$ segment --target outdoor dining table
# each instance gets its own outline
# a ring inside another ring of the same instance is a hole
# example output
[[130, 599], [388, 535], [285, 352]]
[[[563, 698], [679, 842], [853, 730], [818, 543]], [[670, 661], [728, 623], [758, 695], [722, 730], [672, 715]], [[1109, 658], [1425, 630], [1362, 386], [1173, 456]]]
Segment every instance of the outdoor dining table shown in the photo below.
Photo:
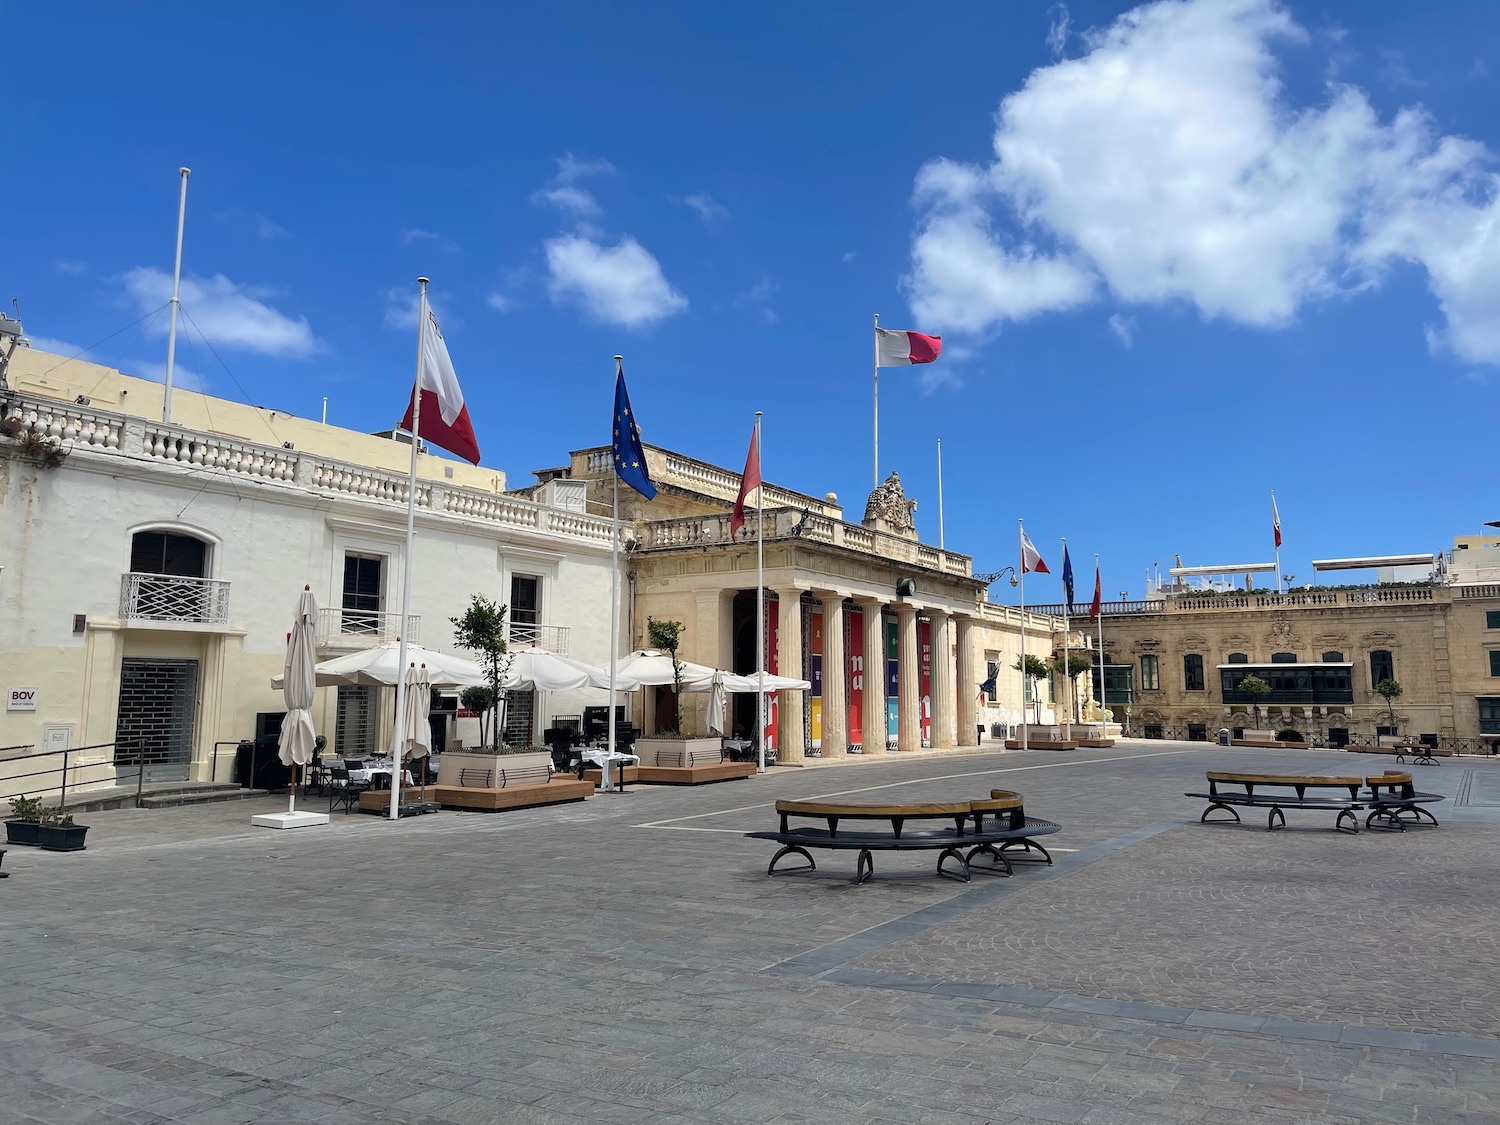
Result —
[[597, 747], [585, 747], [578, 751], [580, 758], [580, 770], [583, 763], [591, 764], [599, 767], [601, 771], [601, 790], [610, 791], [609, 777], [611, 765], [617, 763], [618, 791], [624, 792], [624, 769], [626, 765], [639, 765], [640, 759], [637, 755], [618, 752], [611, 753], [607, 748]]
[[[394, 767], [390, 759], [366, 759], [362, 768], [348, 770], [350, 780], [369, 782], [374, 788], [390, 788]], [[410, 770], [404, 770], [403, 775], [403, 785], [413, 785], [413, 778]]]

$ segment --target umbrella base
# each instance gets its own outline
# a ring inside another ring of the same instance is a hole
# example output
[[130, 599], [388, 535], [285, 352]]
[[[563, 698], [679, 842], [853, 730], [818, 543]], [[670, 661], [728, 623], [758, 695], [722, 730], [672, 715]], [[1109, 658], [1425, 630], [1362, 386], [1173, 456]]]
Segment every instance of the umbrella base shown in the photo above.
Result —
[[[404, 802], [399, 805], [399, 818], [441, 812], [441, 805], [434, 801], [424, 801], [419, 800]], [[389, 805], [380, 810], [380, 814], [389, 818]]]
[[251, 824], [255, 826], [277, 829], [286, 829], [325, 825], [329, 824], [330, 820], [327, 814], [313, 812], [296, 811], [252, 816]]

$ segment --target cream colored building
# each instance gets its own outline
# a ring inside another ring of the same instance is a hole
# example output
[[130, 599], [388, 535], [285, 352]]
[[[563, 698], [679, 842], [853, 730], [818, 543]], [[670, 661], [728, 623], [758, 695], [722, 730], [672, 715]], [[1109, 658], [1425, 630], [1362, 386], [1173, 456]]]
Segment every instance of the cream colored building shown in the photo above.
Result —
[[[0, 723], [0, 772], [0, 797], [39, 787], [25, 758], [66, 746], [96, 748], [71, 755], [71, 784], [109, 784], [130, 773], [141, 746], [157, 777], [229, 779], [235, 742], [264, 733], [286, 708], [268, 681], [281, 670], [290, 620], [304, 582], [322, 606], [317, 651], [321, 659], [398, 636], [410, 445], [177, 389], [171, 424], [161, 423], [163, 387], [104, 367], [21, 348], [11, 358], [0, 410], [0, 685], [8, 698]], [[498, 471], [423, 454], [419, 459], [413, 601], [407, 637], [431, 648], [454, 651], [450, 617], [460, 614], [475, 591], [511, 605], [511, 643], [536, 643], [598, 664], [608, 661], [611, 522], [586, 512], [583, 486], [558, 480], [516, 496]], [[319, 691], [314, 720], [335, 753], [366, 754], [384, 745], [391, 720], [391, 690], [328, 687]], [[577, 715], [602, 692], [513, 697], [508, 739], [528, 743], [557, 715]]]

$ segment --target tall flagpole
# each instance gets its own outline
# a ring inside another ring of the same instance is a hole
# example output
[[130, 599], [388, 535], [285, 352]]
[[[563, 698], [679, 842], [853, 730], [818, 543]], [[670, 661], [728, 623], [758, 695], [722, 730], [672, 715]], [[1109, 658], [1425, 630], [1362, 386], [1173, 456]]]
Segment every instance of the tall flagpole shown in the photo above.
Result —
[[185, 203], [190, 169], [180, 166], [180, 195], [172, 294], [170, 304], [169, 338], [164, 383], [163, 423], [171, 422], [171, 402], [175, 356], [177, 322], [180, 303], [179, 294], [185, 215]]
[[[1064, 688], [1066, 713], [1065, 724], [1065, 739], [1071, 742], [1072, 699], [1073, 691], [1071, 667], [1069, 618], [1070, 605], [1067, 599], [1070, 597], [1070, 590], [1064, 589], [1064, 614], [1065, 634], [1064, 657]], [[1062, 537], [1062, 546], [1065, 564], [1070, 562], [1067, 552], [1065, 537]]]
[[879, 329], [879, 313], [874, 315], [874, 331], [872, 335], [874, 352], [873, 357], [873, 424], [874, 428], [873, 461], [873, 486], [878, 487], [880, 483], [879, 473], [878, 440], [879, 436], [878, 415]]
[[[618, 467], [612, 462], [613, 473], [612, 544], [610, 652], [611, 656], [608, 715], [607, 722], [607, 757], [601, 773], [601, 789], [609, 790], [609, 765], [616, 751], [616, 669], [620, 655], [618, 650], [619, 610], [619, 484]], [[615, 355], [617, 387], [622, 376], [623, 356]], [[624, 776], [622, 765], [620, 775], [623, 783]]]
[[[1099, 663], [1100, 667], [1099, 698], [1098, 702], [1102, 721], [1104, 715], [1105, 703], [1105, 683], [1104, 653], [1102, 641], [1102, 585], [1100, 581], [1099, 557], [1096, 552], [1096, 586], [1100, 591], [1100, 604], [1097, 616]], [[1107, 725], [1099, 737], [1104, 737], [1108, 730]]]
[[937, 439], [937, 473], [938, 510], [939, 522], [940, 549], [945, 549], [944, 532], [942, 473], [941, 439]]
[[1027, 568], [1025, 558], [1023, 521], [1018, 518], [1018, 543], [1021, 563], [1019, 584], [1020, 596], [1020, 663], [1023, 680], [1022, 717], [1022, 751], [1029, 750], [1029, 722], [1025, 713], [1026, 703], [1026, 690], [1031, 681], [1027, 674], [1026, 661], [1026, 629], [1024, 583]]
[[763, 560], [763, 533], [764, 477], [762, 469], [763, 459], [761, 449], [761, 423], [763, 412], [756, 411], [754, 442], [757, 460], [757, 475], [762, 482], [757, 488], [756, 504], [757, 526], [757, 665], [759, 681], [757, 687], [757, 726], [758, 772], [765, 772], [766, 705], [765, 680], [767, 657], [765, 650], [766, 636]]
[[393, 823], [399, 820], [399, 806], [404, 780], [406, 674], [408, 665], [408, 628], [412, 583], [415, 503], [417, 491], [417, 464], [420, 428], [425, 332], [427, 313], [426, 288], [430, 279], [419, 277], [418, 347], [413, 388], [410, 465], [409, 471], [401, 617], [399, 623], [398, 673], [395, 720], [393, 730], [393, 767], [389, 815]]

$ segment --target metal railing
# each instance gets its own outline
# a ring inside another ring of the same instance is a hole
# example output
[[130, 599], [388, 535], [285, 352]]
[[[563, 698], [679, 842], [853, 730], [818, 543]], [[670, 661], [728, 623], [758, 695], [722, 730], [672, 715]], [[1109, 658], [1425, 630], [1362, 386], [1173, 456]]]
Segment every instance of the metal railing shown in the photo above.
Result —
[[[91, 751], [116, 748], [116, 743], [109, 742], [87, 746], [45, 751], [38, 753], [22, 753], [0, 758], [0, 764], [12, 762], [22, 762], [29, 766], [35, 764], [39, 759], [60, 758], [60, 763], [25, 773], [6, 775], [3, 780], [8, 783], [36, 778], [47, 778], [56, 775], [56, 784], [24, 786], [21, 791], [23, 795], [43, 795], [55, 792], [59, 794], [58, 807], [65, 807], [68, 787], [69, 756]], [[0, 748], [0, 755], [7, 755], [14, 751], [34, 751], [34, 744], [24, 744]], [[88, 763], [93, 766], [104, 763]], [[139, 808], [139, 792], [136, 802]]]
[[[336, 647], [367, 647], [398, 640], [402, 635], [401, 613], [360, 609], [346, 609], [338, 607], [319, 608], [317, 644]], [[404, 633], [409, 643], [419, 643], [420, 615], [412, 614], [407, 617]]]
[[140, 620], [205, 624], [227, 624], [229, 614], [229, 582], [214, 579], [133, 572], [126, 572], [122, 577], [120, 615], [125, 621]]
[[506, 637], [507, 645], [512, 648], [538, 648], [561, 655], [568, 655], [570, 627], [566, 626], [509, 621], [506, 627]]

